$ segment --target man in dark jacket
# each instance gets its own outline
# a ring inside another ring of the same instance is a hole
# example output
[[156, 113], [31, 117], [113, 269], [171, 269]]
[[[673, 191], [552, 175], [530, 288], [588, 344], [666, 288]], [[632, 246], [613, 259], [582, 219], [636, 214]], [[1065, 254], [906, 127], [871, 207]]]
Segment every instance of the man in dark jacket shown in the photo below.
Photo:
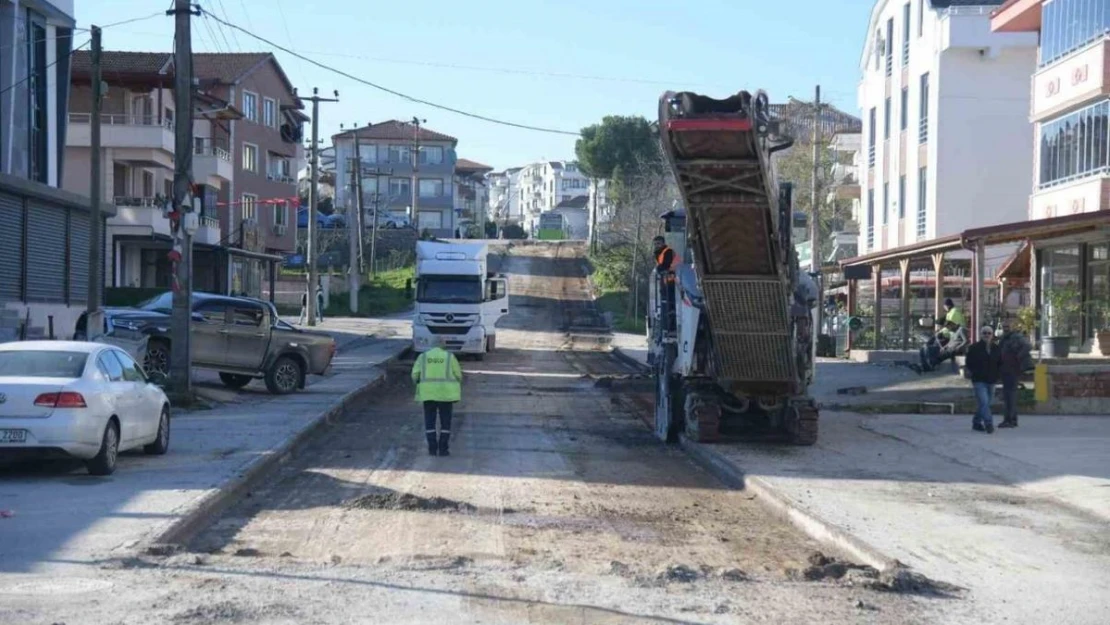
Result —
[[999, 342], [1001, 357], [1000, 373], [1005, 407], [1005, 413], [1004, 420], [999, 424], [999, 428], [1012, 428], [1018, 426], [1017, 403], [1018, 378], [1024, 373], [1030, 363], [1029, 358], [1031, 350], [1031, 345], [1022, 332], [1012, 330], [1009, 321], [1004, 321], [1002, 325], [1003, 335]]
[[977, 409], [973, 419], [973, 430], [993, 433], [994, 429], [990, 407], [995, 386], [998, 381], [1001, 362], [1001, 349], [993, 340], [994, 336], [993, 329], [989, 326], [984, 326], [980, 332], [980, 340], [968, 349], [965, 366], [972, 382], [977, 402]]

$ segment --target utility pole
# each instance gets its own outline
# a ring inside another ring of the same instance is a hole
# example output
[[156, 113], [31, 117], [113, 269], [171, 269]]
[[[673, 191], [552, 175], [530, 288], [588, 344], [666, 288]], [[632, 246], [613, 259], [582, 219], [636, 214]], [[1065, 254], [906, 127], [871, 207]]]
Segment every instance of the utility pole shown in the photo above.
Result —
[[175, 0], [174, 7], [166, 13], [175, 16], [174, 90], [176, 112], [173, 195], [170, 213], [174, 241], [170, 259], [176, 264], [171, 313], [170, 386], [178, 396], [188, 400], [191, 395], [191, 348], [192, 244], [193, 222], [196, 218], [190, 199], [192, 183], [193, 145], [193, 77], [191, 41], [191, 16], [200, 14], [188, 0]]
[[393, 168], [386, 171], [376, 168], [367, 172], [367, 175], [372, 175], [375, 179], [375, 185], [376, 191], [374, 195], [374, 218], [371, 230], [370, 261], [370, 275], [372, 279], [376, 274], [376, 245], [378, 237], [378, 231], [380, 216], [380, 200], [382, 195], [380, 181], [382, 176], [386, 176], [388, 185], [388, 176], [393, 175]]
[[[358, 207], [360, 203], [355, 197], [358, 189], [357, 180], [360, 176], [361, 165], [357, 157], [348, 159], [350, 179], [348, 187], [349, 191], [346, 209], [347, 214], [346, 225], [348, 241], [348, 283], [349, 309], [352, 314], [358, 314], [358, 300], [360, 281], [357, 256], [359, 247], [358, 240], [362, 237], [359, 228]], [[357, 138], [357, 125], [354, 132]]]
[[420, 127], [422, 123], [426, 123], [426, 119], [421, 119], [414, 116], [411, 122], [414, 127], [413, 145], [411, 158], [412, 162], [411, 193], [411, 209], [412, 213], [410, 217], [413, 224], [418, 225], [418, 182], [419, 160], [420, 138]]
[[[354, 132], [354, 144], [355, 160], [357, 164], [355, 180], [355, 195], [356, 201], [358, 234], [357, 238], [358, 254], [358, 265], [360, 278], [365, 271], [364, 264], [363, 244], [364, 224], [364, 205], [362, 179], [363, 177], [360, 144], [359, 128], [356, 122]], [[374, 218], [376, 223], [378, 217], [376, 211]]]
[[316, 326], [316, 297], [315, 293], [318, 280], [318, 272], [315, 254], [316, 238], [316, 215], [318, 206], [319, 140], [319, 103], [324, 102], [338, 102], [338, 91], [333, 91], [335, 98], [323, 98], [318, 95], [318, 88], [313, 88], [313, 97], [304, 99], [312, 102], [312, 133], [311, 144], [309, 212], [307, 221], [308, 225], [308, 235], [306, 259], [308, 266], [308, 280], [306, 302], [307, 322], [309, 326]]
[[821, 100], [820, 85], [816, 85], [815, 92], [812, 143], [811, 208], [810, 222], [809, 226], [811, 251], [810, 270], [818, 287], [817, 302], [812, 315], [812, 360], [816, 363], [818, 339], [821, 333], [821, 329], [824, 295], [821, 277], [820, 238], [820, 214], [818, 201], [820, 164], [820, 144]]
[[103, 327], [101, 308], [101, 297], [103, 290], [103, 221], [101, 207], [102, 184], [101, 123], [101, 113], [103, 93], [101, 58], [101, 29], [95, 25], [90, 27], [91, 35], [92, 110], [90, 122], [91, 166], [90, 193], [91, 197], [90, 210], [89, 269], [87, 295], [86, 340], [92, 340], [99, 336]]

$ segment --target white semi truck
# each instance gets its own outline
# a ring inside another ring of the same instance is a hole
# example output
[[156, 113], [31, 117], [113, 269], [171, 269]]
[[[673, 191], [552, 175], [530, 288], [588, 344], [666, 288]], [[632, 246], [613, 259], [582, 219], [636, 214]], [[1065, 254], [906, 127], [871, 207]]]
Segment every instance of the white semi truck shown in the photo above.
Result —
[[488, 271], [488, 246], [484, 243], [462, 243], [431, 241], [417, 241], [417, 254], [414, 316], [413, 321], [413, 347], [416, 352], [424, 352], [431, 348], [435, 338], [443, 339], [446, 350], [463, 354], [473, 354], [479, 359], [495, 348], [496, 322], [509, 312], [507, 280], [504, 276]]

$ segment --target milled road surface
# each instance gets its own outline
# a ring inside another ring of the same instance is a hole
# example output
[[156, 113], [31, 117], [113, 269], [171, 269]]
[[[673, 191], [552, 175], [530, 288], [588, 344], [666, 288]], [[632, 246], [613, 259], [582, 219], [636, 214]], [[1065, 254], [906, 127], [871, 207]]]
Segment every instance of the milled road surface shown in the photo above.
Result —
[[0, 622], [147, 623], [547, 623], [917, 623], [936, 622], [944, 601], [882, 592], [821, 581], [804, 581], [801, 574], [817, 546], [744, 493], [726, 489], [677, 450], [660, 445], [608, 382], [633, 373], [609, 354], [578, 347], [591, 341], [571, 341], [565, 330], [591, 323], [579, 246], [563, 245], [518, 247], [501, 268], [511, 276], [512, 312], [498, 331], [498, 351], [481, 362], [464, 360], [464, 399], [456, 408], [451, 457], [428, 457], [406, 367], [398, 367], [372, 406], [323, 433], [261, 488], [230, 509], [182, 553], [167, 558], [145, 557], [97, 563], [81, 579], [23, 580], [21, 586], [0, 584]]

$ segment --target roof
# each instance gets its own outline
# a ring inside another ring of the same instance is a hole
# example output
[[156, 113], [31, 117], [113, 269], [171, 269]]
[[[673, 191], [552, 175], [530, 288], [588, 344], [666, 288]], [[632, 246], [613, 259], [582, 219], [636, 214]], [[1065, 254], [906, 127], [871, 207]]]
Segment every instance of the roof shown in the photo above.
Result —
[[554, 169], [562, 169], [564, 164], [558, 161], [549, 161], [548, 164]]
[[[357, 132], [357, 136], [361, 139], [377, 140], [412, 141], [415, 134], [413, 124], [396, 120], [389, 120], [384, 122], [363, 127], [334, 135], [333, 139], [340, 137], [348, 137]], [[427, 142], [444, 142], [457, 143], [457, 139], [451, 136], [431, 130], [421, 126], [418, 135], [420, 141]]]
[[942, 9], [954, 6], [997, 6], [1003, 4], [1005, 0], [930, 0], [930, 4], [934, 8]]
[[456, 171], [479, 172], [485, 172], [492, 171], [493, 168], [478, 162], [463, 158], [458, 158], [455, 167]]
[[583, 195], [581, 196], [575, 196], [561, 202], [555, 207], [556, 209], [565, 208], [581, 209], [587, 207], [589, 196]]
[[[101, 56], [102, 77], [109, 80], [114, 76], [155, 76], [160, 74], [170, 60], [170, 54], [159, 52], [140, 52], [102, 51]], [[86, 50], [75, 50], [71, 56], [72, 61], [71, 70], [73, 75], [85, 77], [91, 75], [91, 52]]]
[[111, 348], [115, 346], [106, 343], [82, 341], [41, 340], [37, 341], [13, 341], [0, 344], [0, 351], [50, 351], [69, 352], [92, 353], [105, 348]]

